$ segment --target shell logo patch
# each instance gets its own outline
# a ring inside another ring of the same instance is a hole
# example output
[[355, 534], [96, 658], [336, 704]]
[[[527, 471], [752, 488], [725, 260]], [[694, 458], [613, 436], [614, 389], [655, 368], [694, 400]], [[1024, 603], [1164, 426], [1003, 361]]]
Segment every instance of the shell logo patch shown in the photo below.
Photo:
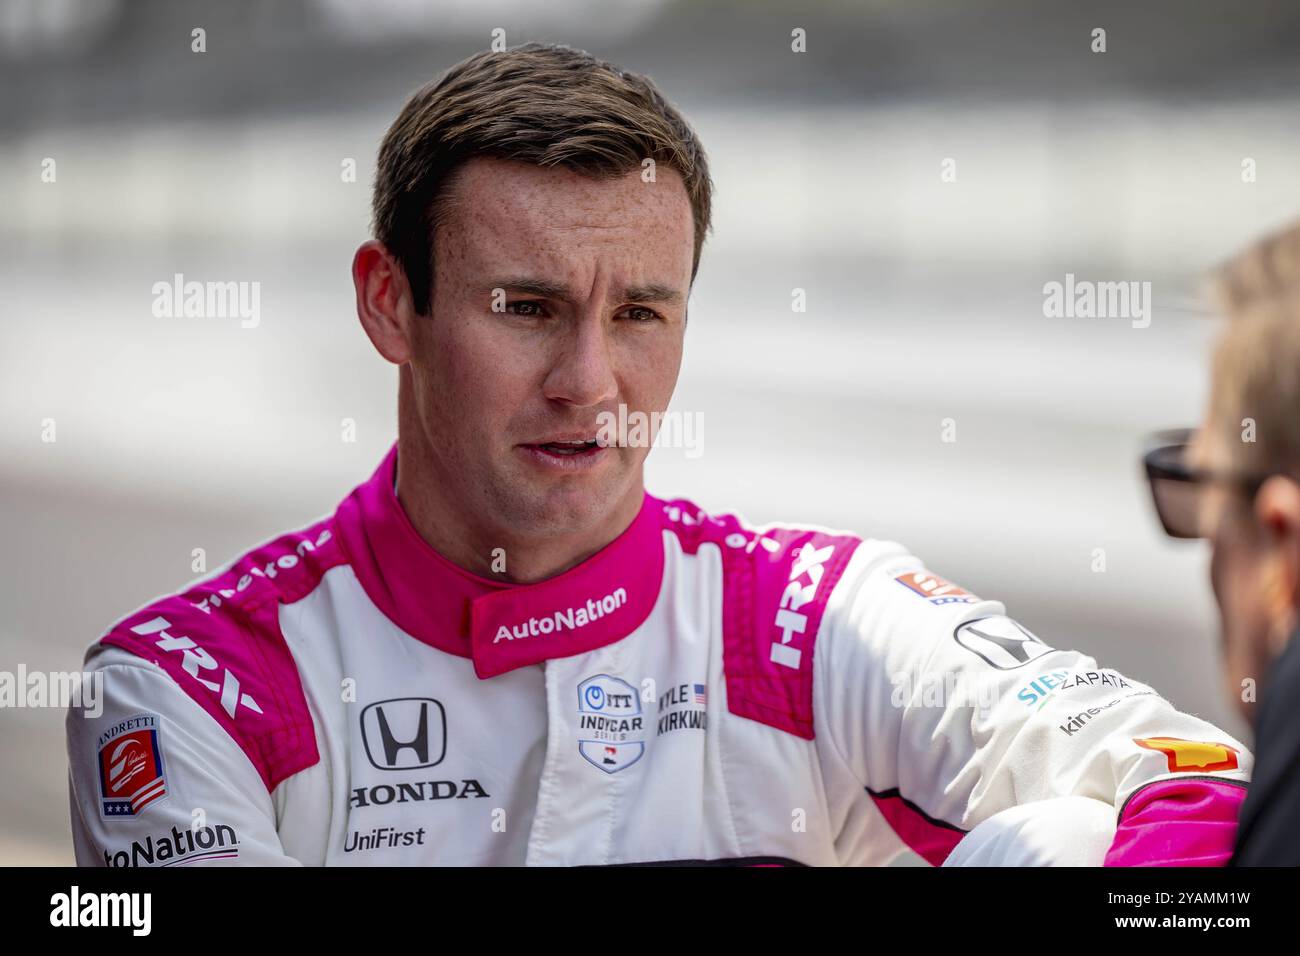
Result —
[[1191, 741], [1169, 737], [1135, 738], [1134, 743], [1141, 747], [1166, 754], [1169, 772], [1205, 772], [1238, 769], [1237, 749], [1225, 744], [1199, 741]]

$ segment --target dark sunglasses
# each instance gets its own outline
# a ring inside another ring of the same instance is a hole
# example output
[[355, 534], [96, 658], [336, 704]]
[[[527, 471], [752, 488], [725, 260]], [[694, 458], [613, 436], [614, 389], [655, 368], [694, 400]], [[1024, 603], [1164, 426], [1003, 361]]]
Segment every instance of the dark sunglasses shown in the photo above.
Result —
[[1157, 514], [1166, 533], [1172, 537], [1188, 539], [1206, 537], [1209, 529], [1201, 528], [1201, 495], [1209, 484], [1227, 484], [1253, 498], [1268, 476], [1250, 476], [1225, 472], [1214, 472], [1193, 468], [1187, 462], [1187, 451], [1196, 433], [1194, 429], [1179, 429], [1160, 432], [1148, 439], [1148, 450], [1142, 458]]

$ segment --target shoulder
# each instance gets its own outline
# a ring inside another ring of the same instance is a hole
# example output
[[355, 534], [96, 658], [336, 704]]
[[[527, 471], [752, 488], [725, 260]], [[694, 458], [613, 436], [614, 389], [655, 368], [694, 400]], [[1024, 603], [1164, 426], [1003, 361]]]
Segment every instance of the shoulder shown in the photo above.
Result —
[[[929, 571], [917, 557], [899, 543], [806, 523], [752, 525], [736, 514], [707, 512], [687, 499], [663, 500], [664, 526], [685, 555], [712, 549], [720, 556], [724, 665], [729, 711], [807, 739], [814, 739], [814, 670], [824, 675], [852, 657], [857, 681], [863, 665], [898, 650], [899, 635], [937, 632], [985, 602], [965, 589]], [[920, 638], [904, 651], [926, 654], [928, 645]]]
[[809, 524], [750, 524], [734, 513], [708, 513], [687, 499], [663, 500], [664, 526], [686, 555], [714, 548], [722, 563], [720, 576], [724, 667], [729, 711], [810, 740], [814, 736], [812, 702], [814, 652], [825, 614], [839, 588], [853, 585], [843, 577], [858, 551], [869, 552], [876, 546], [853, 533]]
[[1267, 693], [1260, 704], [1256, 727], [1255, 760], [1250, 789], [1242, 808], [1236, 865], [1297, 865], [1300, 861], [1300, 775], [1294, 771], [1300, 764], [1300, 730], [1293, 717], [1292, 704], [1300, 695], [1300, 637], [1295, 637], [1272, 668]]
[[[233, 739], [253, 763], [268, 788], [318, 760], [313, 723], [297, 667], [280, 628], [279, 607], [299, 601], [318, 587], [328, 569], [347, 562], [329, 518], [298, 531], [287, 533], [252, 549], [216, 573], [176, 593], [160, 597], [116, 622], [87, 652], [87, 666], [90, 671], [133, 663], [166, 676]], [[111, 681], [104, 693], [113, 694]]]

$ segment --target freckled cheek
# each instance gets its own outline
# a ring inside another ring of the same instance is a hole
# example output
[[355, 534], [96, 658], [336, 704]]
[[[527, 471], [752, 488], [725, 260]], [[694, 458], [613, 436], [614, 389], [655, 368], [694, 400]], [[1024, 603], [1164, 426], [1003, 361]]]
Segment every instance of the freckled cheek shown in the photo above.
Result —
[[463, 417], [487, 424], [507, 421], [528, 404], [525, 399], [534, 375], [527, 362], [521, 362], [517, 352], [518, 342], [511, 345], [495, 348], [481, 348], [462, 355], [456, 364], [455, 380], [457, 390], [461, 397]]
[[519, 394], [528, 380], [529, 370], [520, 366], [529, 359], [522, 355], [517, 342], [501, 341], [491, 334], [491, 329], [475, 323], [473, 318], [454, 317], [445, 312], [430, 321], [448, 323], [442, 328], [422, 337], [419, 364], [423, 366], [429, 401], [433, 403], [433, 417], [460, 429], [476, 429], [492, 422], [506, 420], [519, 406]]
[[623, 351], [620, 383], [622, 395], [621, 400], [633, 409], [648, 411], [661, 411], [667, 408], [676, 384], [682, 358], [681, 340], [679, 335], [675, 340], [667, 338], [649, 347], [643, 343]]

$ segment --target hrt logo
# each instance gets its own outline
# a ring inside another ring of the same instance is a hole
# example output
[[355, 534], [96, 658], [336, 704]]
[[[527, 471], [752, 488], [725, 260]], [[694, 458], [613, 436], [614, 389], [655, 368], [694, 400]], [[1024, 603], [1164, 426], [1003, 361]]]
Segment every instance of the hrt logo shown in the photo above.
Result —
[[[155, 646], [164, 651], [182, 653], [182, 669], [206, 688], [220, 696], [222, 707], [230, 717], [234, 718], [238, 707], [243, 706], [261, 715], [263, 711], [250, 695], [240, 691], [240, 682], [229, 669], [222, 668], [212, 656], [187, 636], [171, 636], [166, 629], [173, 626], [164, 617], [157, 617], [131, 628], [131, 632], [144, 636], [158, 634]], [[219, 683], [200, 677], [200, 670], [216, 672], [220, 671], [222, 679]]]
[[[774, 624], [777, 630], [781, 632], [779, 641], [772, 641], [770, 660], [777, 664], [796, 670], [801, 666], [802, 649], [791, 645], [795, 634], [802, 634], [806, 631], [808, 619], [799, 609], [814, 600], [819, 585], [825, 572], [825, 564], [834, 552], [835, 546], [830, 544], [820, 550], [808, 544], [799, 549], [789, 577], [789, 582], [781, 598]], [[809, 584], [801, 585], [798, 580], [806, 575]]]
[[401, 698], [372, 703], [361, 712], [360, 723], [365, 751], [371, 764], [380, 770], [410, 770], [435, 766], [444, 759], [446, 750], [446, 729], [445, 710], [440, 702], [431, 698]]

